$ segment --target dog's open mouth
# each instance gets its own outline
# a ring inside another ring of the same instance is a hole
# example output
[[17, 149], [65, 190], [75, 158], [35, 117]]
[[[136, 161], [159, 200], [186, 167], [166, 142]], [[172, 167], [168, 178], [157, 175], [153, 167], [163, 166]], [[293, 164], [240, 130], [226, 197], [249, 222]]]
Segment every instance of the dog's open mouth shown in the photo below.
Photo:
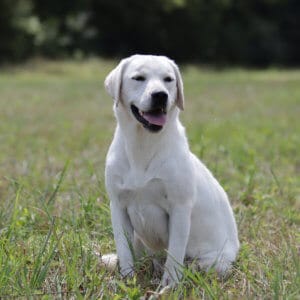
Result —
[[161, 130], [166, 122], [167, 118], [166, 110], [162, 108], [157, 108], [146, 112], [139, 110], [136, 106], [132, 104], [131, 107], [132, 112], [135, 117], [144, 127], [150, 131], [155, 132]]

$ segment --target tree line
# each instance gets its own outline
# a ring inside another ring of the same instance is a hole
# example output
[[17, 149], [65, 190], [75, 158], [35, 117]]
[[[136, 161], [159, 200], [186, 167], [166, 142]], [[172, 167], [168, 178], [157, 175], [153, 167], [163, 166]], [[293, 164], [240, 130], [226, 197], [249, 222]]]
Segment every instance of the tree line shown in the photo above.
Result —
[[296, 0], [153, 0], [149, 1], [133, 0], [0, 0], [0, 62], [20, 61], [36, 55], [54, 58], [75, 56], [79, 57], [92, 56], [121, 57], [136, 53], [145, 53], [164, 54], [181, 61], [220, 64], [236, 64], [254, 66], [266, 66], [274, 64], [291, 66], [300, 65], [300, 1]]

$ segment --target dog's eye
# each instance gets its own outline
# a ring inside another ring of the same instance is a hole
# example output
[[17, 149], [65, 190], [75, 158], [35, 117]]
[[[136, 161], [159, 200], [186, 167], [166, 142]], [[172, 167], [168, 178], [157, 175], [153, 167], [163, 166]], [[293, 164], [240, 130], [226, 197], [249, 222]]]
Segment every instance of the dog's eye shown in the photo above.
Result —
[[164, 78], [164, 81], [167, 82], [172, 82], [174, 79], [172, 77], [168, 76]]
[[141, 75], [138, 75], [131, 78], [134, 80], [139, 81], [145, 81], [146, 78], [145, 77]]

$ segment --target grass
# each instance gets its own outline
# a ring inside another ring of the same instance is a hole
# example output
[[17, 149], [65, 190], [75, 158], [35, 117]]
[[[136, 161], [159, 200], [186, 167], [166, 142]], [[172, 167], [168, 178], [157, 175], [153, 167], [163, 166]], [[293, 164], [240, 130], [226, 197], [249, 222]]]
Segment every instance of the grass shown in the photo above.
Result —
[[[157, 285], [150, 270], [149, 258], [140, 262], [136, 277], [123, 281], [117, 272], [110, 272], [102, 268], [94, 251], [105, 253], [114, 251], [114, 247], [109, 208], [103, 180], [105, 155], [113, 134], [115, 122], [111, 108], [113, 103], [103, 89], [103, 80], [116, 61], [91, 60], [83, 62], [56, 62], [34, 61], [21, 66], [2, 69], [0, 75], [0, 298], [12, 297], [52, 299], [62, 298], [95, 299], [136, 299], [154, 297]], [[186, 66], [182, 68], [185, 85], [186, 108], [181, 117], [186, 127], [192, 150], [207, 164], [228, 192], [236, 215], [241, 243], [241, 248], [238, 259], [228, 280], [218, 280], [215, 275], [198, 273], [186, 268], [182, 282], [169, 298], [240, 299], [254, 298], [263, 299], [299, 299], [300, 292], [299, 267], [300, 122], [300, 70], [276, 70], [256, 71], [236, 70], [216, 71]]]

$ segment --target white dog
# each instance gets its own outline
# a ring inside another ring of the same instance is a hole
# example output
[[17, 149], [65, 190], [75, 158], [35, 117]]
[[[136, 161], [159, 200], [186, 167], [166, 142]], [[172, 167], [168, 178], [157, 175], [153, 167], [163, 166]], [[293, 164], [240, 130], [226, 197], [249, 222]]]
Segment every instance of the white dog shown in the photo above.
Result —
[[[112, 223], [121, 275], [133, 274], [134, 258], [144, 252], [151, 253], [165, 249], [167, 254], [162, 281], [163, 286], [175, 284], [180, 278], [182, 266], [185, 258], [196, 260], [202, 269], [207, 270], [213, 267], [221, 274], [225, 274], [236, 257], [239, 247], [236, 223], [226, 193], [207, 168], [190, 151], [184, 129], [178, 118], [179, 110], [183, 110], [184, 105], [183, 84], [178, 68], [174, 62], [164, 56], [135, 55], [121, 61], [119, 65], [105, 79], [105, 87], [114, 100], [114, 110], [117, 121], [117, 127], [106, 159], [106, 186], [110, 201]], [[107, 255], [102, 259], [108, 261], [113, 256]]]

